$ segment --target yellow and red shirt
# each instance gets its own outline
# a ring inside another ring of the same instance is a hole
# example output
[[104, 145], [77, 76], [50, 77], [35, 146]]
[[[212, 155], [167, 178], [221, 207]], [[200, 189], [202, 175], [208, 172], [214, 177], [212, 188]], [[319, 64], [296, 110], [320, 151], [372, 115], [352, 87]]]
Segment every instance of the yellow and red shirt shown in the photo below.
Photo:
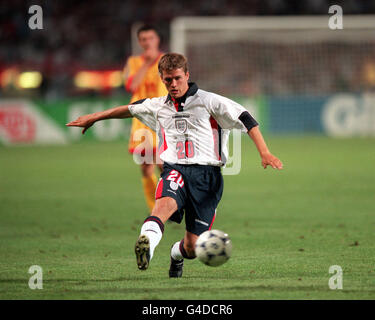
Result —
[[[162, 55], [162, 52], [151, 66], [150, 66], [138, 88], [132, 93], [130, 103], [143, 99], [164, 96], [168, 94], [168, 93], [163, 83], [160, 78], [158, 70], [158, 63]], [[135, 131], [142, 135], [142, 130], [150, 130], [152, 133], [153, 141], [148, 141], [153, 144], [153, 149], [156, 150], [157, 142], [157, 138], [155, 132], [135, 118], [133, 118], [129, 144], [129, 152], [134, 153], [136, 147], [145, 140], [140, 141], [134, 138]], [[128, 91], [134, 76], [142, 66], [144, 63], [144, 59], [142, 55], [138, 56], [133, 56], [129, 57], [124, 71], [125, 75], [125, 87]]]

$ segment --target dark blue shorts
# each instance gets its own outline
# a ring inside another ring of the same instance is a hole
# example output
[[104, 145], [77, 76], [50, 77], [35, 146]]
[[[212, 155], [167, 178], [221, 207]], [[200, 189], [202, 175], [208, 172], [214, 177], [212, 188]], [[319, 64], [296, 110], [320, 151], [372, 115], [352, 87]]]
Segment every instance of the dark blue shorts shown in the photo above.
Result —
[[183, 165], [164, 163], [163, 170], [156, 191], [156, 199], [163, 197], [170, 197], [176, 200], [178, 206], [178, 210], [169, 219], [180, 224], [183, 219], [184, 212], [185, 216], [186, 230], [194, 234], [199, 235], [205, 231], [211, 229], [216, 213], [216, 209], [222, 196], [223, 190], [223, 179], [220, 167], [200, 165]]

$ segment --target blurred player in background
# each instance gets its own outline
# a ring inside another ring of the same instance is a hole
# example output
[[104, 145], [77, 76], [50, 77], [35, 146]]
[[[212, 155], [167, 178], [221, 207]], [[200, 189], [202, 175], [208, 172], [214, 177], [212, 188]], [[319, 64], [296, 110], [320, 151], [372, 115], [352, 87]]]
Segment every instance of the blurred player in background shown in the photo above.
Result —
[[[143, 51], [142, 55], [129, 57], [124, 68], [124, 83], [126, 90], [132, 93], [131, 103], [141, 99], [163, 96], [168, 93], [160, 78], [158, 71], [158, 63], [162, 54], [159, 49], [160, 41], [160, 37], [156, 29], [152, 26], [148, 25], [144, 25], [137, 31], [138, 41]], [[129, 145], [129, 152], [138, 155], [144, 155], [144, 149], [140, 148], [140, 144], [148, 146], [153, 145], [154, 159], [156, 161], [157, 139], [155, 132], [141, 122], [137, 119], [133, 117]], [[154, 164], [141, 163], [142, 180], [142, 184], [147, 205], [151, 213], [155, 203], [155, 193], [157, 182], [157, 178], [154, 172]], [[163, 167], [159, 164], [160, 171]]]

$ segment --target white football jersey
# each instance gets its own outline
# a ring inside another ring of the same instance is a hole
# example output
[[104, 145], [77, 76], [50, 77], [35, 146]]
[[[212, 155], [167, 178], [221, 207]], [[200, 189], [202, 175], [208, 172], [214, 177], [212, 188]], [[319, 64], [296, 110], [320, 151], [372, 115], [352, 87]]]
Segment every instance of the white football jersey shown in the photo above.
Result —
[[[129, 106], [130, 113], [146, 125], [157, 132], [159, 139], [159, 156], [164, 162], [182, 164], [195, 164], [219, 166], [225, 165], [228, 155], [227, 143], [230, 129], [237, 128], [246, 132], [249, 130], [239, 118], [241, 114], [247, 111], [244, 107], [229, 99], [219, 95], [199, 89], [194, 83], [189, 83], [189, 89], [179, 103], [169, 96], [141, 100]], [[253, 126], [258, 125], [254, 119]]]

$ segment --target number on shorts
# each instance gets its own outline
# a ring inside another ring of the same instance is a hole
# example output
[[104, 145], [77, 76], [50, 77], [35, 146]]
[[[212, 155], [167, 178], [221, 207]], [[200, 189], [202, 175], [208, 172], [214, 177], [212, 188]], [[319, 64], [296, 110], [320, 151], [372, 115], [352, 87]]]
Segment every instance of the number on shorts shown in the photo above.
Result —
[[176, 183], [181, 187], [182, 187], [184, 186], [184, 182], [182, 176], [178, 171], [174, 170], [172, 170], [169, 174], [166, 180], [168, 180], [172, 181]]

